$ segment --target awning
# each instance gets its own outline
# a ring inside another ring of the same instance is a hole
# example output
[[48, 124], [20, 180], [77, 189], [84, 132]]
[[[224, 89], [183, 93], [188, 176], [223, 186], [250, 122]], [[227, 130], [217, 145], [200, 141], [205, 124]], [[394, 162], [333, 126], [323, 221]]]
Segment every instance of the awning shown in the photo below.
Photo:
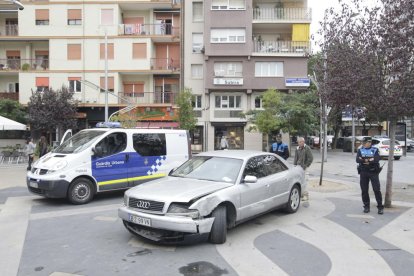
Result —
[[179, 128], [179, 123], [177, 122], [137, 122], [136, 127], [139, 128]]
[[2, 116], [0, 116], [0, 130], [26, 130], [26, 125], [20, 123], [7, 118]]

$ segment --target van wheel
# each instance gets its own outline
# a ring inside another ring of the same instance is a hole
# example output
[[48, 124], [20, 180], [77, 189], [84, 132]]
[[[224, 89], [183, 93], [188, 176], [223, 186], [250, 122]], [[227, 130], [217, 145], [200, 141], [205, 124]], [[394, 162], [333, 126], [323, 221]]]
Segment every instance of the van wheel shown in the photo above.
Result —
[[285, 211], [288, 213], [294, 213], [299, 209], [300, 203], [300, 192], [299, 187], [296, 183], [292, 188], [290, 193], [288, 203], [286, 204]]
[[70, 202], [77, 205], [81, 204], [85, 204], [92, 200], [92, 199], [94, 195], [94, 187], [92, 183], [89, 179], [83, 178], [79, 178], [74, 181], [71, 184], [68, 191], [68, 198]]
[[398, 157], [394, 157], [395, 160], [399, 160], [400, 159], [399, 155]]
[[214, 220], [211, 230], [209, 239], [211, 243], [218, 244], [222, 244], [226, 241], [227, 229], [227, 222], [226, 207], [224, 206], [219, 206], [212, 212], [212, 216]]

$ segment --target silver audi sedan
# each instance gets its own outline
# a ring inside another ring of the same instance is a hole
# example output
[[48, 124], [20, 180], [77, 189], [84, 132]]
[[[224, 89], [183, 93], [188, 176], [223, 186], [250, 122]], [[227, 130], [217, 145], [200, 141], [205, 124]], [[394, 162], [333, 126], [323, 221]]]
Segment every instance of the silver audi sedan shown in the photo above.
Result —
[[299, 166], [293, 166], [275, 154], [256, 151], [234, 150], [223, 150], [202, 153], [195, 156], [170, 173], [167, 177], [145, 183], [130, 189], [125, 193], [123, 206], [119, 208], [118, 213], [126, 228], [132, 233], [156, 242], [171, 243], [187, 242], [192, 240], [209, 239], [210, 242], [220, 244], [226, 241], [227, 230], [257, 215], [279, 208], [284, 208], [289, 214], [297, 211], [300, 205], [301, 192], [305, 183], [303, 169]]

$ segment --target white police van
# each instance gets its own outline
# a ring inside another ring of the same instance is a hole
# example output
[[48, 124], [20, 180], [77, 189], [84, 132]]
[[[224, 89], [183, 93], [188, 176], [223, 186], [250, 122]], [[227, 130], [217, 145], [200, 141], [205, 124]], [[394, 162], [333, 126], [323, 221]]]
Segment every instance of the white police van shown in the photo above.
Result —
[[174, 168], [178, 166], [191, 157], [189, 132], [185, 130], [143, 129], [97, 129], [82, 130], [64, 142], [51, 152], [41, 158], [32, 165], [32, 169], [27, 174], [27, 185], [30, 192], [52, 198], [68, 198], [73, 204], [83, 204], [91, 201], [95, 193], [129, 188], [147, 181], [165, 176]]

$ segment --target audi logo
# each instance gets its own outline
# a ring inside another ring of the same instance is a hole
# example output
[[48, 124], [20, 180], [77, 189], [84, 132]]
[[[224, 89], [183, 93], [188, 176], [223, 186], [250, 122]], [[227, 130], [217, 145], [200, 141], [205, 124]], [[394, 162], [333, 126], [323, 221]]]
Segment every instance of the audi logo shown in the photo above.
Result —
[[140, 208], [145, 209], [149, 209], [150, 207], [150, 202], [146, 201], [139, 200], [137, 203], [137, 207]]

